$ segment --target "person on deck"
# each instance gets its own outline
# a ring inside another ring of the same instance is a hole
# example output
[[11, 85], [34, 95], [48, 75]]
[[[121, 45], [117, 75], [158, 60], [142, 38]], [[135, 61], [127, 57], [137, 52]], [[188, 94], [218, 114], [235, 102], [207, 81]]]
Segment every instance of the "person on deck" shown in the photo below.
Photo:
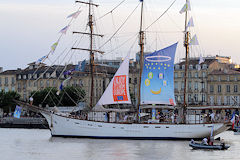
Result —
[[206, 141], [208, 141], [206, 137], [202, 140], [202, 144], [207, 145], [208, 145], [208, 142]]
[[211, 122], [214, 122], [215, 118], [215, 115], [213, 111], [210, 115], [211, 118]]

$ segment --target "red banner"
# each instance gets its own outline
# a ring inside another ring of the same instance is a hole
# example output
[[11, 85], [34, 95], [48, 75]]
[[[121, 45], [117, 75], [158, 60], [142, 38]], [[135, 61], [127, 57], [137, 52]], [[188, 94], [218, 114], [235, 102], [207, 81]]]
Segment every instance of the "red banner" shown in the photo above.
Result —
[[128, 101], [127, 91], [126, 86], [126, 75], [119, 75], [121, 76], [116, 76], [114, 77], [113, 86], [113, 96], [114, 102], [119, 101]]

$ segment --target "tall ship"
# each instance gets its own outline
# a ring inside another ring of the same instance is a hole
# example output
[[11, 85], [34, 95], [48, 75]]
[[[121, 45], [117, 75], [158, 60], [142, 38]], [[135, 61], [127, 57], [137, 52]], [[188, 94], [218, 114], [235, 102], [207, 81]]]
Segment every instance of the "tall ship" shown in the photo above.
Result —
[[[104, 53], [93, 48], [94, 44], [93, 40], [95, 36], [103, 36], [98, 34], [94, 33], [94, 26], [95, 22], [94, 15], [94, 8], [99, 6], [90, 0], [88, 2], [80, 1], [75, 1], [88, 6], [88, 24], [89, 32], [85, 33], [79, 31], [79, 34], [84, 34], [90, 37], [89, 49], [77, 48], [71, 48], [74, 49], [89, 51], [90, 58], [89, 62], [90, 86], [90, 98], [88, 108], [84, 115], [75, 116], [68, 114], [64, 114], [56, 110], [50, 111], [31, 105], [34, 99], [30, 98], [30, 104], [24, 104], [30, 109], [40, 112], [47, 120], [52, 136], [69, 137], [107, 138], [122, 139], [192, 139], [208, 137], [213, 130], [213, 135], [217, 135], [228, 129], [228, 124], [223, 122], [204, 122], [200, 120], [191, 124], [190, 119], [196, 119], [196, 115], [189, 115], [188, 111], [188, 105], [186, 102], [186, 91], [189, 53], [189, 46], [198, 43], [195, 36], [191, 37], [189, 28], [194, 24], [188, 14], [191, 9], [189, 0], [187, 0], [180, 13], [185, 15], [184, 45], [185, 51], [184, 94], [184, 103], [178, 109], [178, 115], [174, 114], [173, 110], [176, 105], [174, 93], [174, 63], [176, 50], [179, 43], [175, 42], [171, 45], [165, 48], [150, 53], [145, 51], [145, 41], [147, 28], [143, 28], [145, 0], [135, 1], [139, 3], [138, 7], [141, 7], [139, 34], [139, 43], [140, 49], [139, 53], [138, 82], [136, 86], [137, 90], [136, 105], [132, 104], [131, 97], [129, 91], [129, 70], [130, 52], [126, 56], [99, 100], [95, 106], [93, 101], [94, 93], [94, 84], [96, 75], [94, 72], [96, 65], [94, 62], [96, 53]], [[156, 108], [161, 108], [171, 110], [168, 115], [171, 121], [162, 121], [157, 118]], [[144, 120], [146, 107], [152, 110], [152, 117]], [[175, 0], [166, 11], [151, 24], [154, 23], [163, 16], [175, 2]], [[79, 11], [71, 15], [73, 18], [79, 14]], [[118, 107], [122, 105], [128, 105], [124, 108]], [[66, 31], [66, 28], [61, 31]], [[53, 46], [53, 51], [56, 46]], [[111, 106], [116, 106], [115, 108]]]

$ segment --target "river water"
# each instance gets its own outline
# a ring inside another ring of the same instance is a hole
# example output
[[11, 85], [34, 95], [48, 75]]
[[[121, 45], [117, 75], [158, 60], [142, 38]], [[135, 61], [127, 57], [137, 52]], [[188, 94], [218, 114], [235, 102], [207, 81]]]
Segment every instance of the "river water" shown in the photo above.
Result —
[[168, 160], [219, 160], [223, 159], [226, 160], [240, 160], [240, 135], [233, 135], [233, 132], [227, 131], [219, 135], [221, 137], [231, 146], [227, 151], [192, 150], [188, 145], [189, 141], [173, 141], [151, 140], [117, 140], [89, 139], [67, 138], [52, 138], [49, 130], [25, 129], [4, 129], [0, 128], [0, 160], [153, 160], [157, 159]]

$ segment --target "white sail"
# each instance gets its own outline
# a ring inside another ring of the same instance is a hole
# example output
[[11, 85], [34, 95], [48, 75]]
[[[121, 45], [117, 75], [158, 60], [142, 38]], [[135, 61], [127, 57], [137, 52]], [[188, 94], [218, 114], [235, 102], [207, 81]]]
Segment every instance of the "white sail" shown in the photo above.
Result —
[[129, 53], [125, 58], [124, 60], [115, 74], [113, 78], [107, 88], [98, 102], [95, 107], [104, 105], [109, 104], [131, 104], [131, 101], [129, 91]]

